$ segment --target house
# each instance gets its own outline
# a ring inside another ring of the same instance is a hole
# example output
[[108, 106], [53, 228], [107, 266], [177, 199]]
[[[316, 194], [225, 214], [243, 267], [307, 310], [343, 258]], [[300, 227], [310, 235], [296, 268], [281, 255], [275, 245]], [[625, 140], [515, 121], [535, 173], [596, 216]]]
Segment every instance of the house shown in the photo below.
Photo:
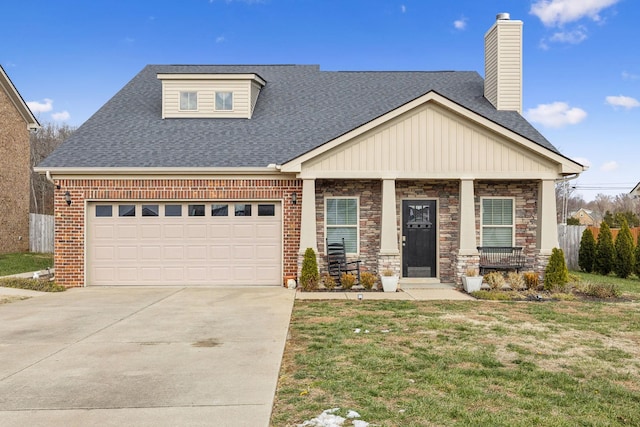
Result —
[[572, 218], [578, 219], [580, 225], [594, 226], [596, 223], [595, 215], [593, 211], [584, 208], [580, 208], [580, 209], [570, 214]]
[[29, 217], [30, 183], [31, 170], [29, 133], [40, 128], [39, 124], [3, 68], [0, 65], [0, 204], [2, 211], [0, 218], [0, 253], [20, 252], [29, 250]]
[[325, 269], [325, 242], [344, 239], [349, 257], [361, 259], [363, 268], [376, 272], [387, 266], [399, 272], [403, 281], [455, 283], [466, 268], [479, 265], [478, 246], [523, 246], [528, 270], [543, 270], [553, 247], [557, 247], [555, 181], [581, 173], [584, 167], [564, 156], [521, 116], [522, 23], [503, 13], [486, 34], [486, 80], [475, 72], [328, 72], [309, 65], [154, 65], [147, 66], [36, 169], [61, 185], [55, 196], [55, 263], [57, 280], [66, 286], [101, 285], [280, 285], [285, 277], [298, 275], [304, 250], [310, 247], [318, 253], [320, 268]]

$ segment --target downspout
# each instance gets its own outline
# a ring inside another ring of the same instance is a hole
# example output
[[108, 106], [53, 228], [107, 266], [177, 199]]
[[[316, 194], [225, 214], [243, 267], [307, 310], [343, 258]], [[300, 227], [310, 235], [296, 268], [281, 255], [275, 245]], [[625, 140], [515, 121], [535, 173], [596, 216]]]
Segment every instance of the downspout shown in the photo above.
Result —
[[49, 170], [47, 170], [45, 175], [47, 180], [48, 181], [54, 185], [56, 189], [60, 189], [61, 188], [60, 185], [56, 184], [52, 177], [51, 178], [51, 174]]

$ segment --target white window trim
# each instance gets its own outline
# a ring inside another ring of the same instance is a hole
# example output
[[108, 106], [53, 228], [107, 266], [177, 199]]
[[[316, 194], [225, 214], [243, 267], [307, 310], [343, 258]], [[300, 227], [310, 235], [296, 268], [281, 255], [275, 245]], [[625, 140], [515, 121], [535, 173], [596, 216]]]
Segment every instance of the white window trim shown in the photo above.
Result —
[[[200, 97], [197, 90], [180, 90], [178, 96], [178, 110], [182, 112], [198, 112], [199, 110], [199, 99]], [[183, 92], [184, 93], [195, 93], [196, 99], [196, 108], [194, 109], [182, 109], [181, 100]]]
[[327, 231], [328, 227], [349, 228], [355, 227], [352, 225], [336, 225], [328, 226], [327, 221], [327, 199], [355, 199], [356, 201], [356, 253], [349, 252], [345, 253], [348, 255], [352, 255], [359, 256], [360, 252], [360, 196], [325, 196], [324, 199], [323, 213], [324, 223], [324, 234], [325, 238], [324, 241], [325, 251], [325, 255], [327, 252], [326, 243], [327, 235], [328, 235]]
[[483, 246], [483, 231], [485, 226], [483, 222], [484, 210], [484, 205], [483, 201], [487, 199], [493, 200], [500, 199], [508, 199], [512, 201], [512, 225], [509, 226], [505, 225], [486, 225], [489, 227], [495, 227], [512, 228], [512, 239], [511, 246], [514, 247], [515, 246], [516, 232], [516, 202], [515, 197], [501, 196], [485, 196], [480, 198], [480, 242]]
[[[230, 113], [235, 112], [235, 96], [234, 91], [230, 90], [217, 90], [219, 91], [214, 91], [214, 101], [213, 103], [214, 111], [219, 112], [226, 113]], [[216, 98], [218, 93], [230, 93], [232, 98], [231, 105], [231, 109], [218, 109], [216, 104]]]

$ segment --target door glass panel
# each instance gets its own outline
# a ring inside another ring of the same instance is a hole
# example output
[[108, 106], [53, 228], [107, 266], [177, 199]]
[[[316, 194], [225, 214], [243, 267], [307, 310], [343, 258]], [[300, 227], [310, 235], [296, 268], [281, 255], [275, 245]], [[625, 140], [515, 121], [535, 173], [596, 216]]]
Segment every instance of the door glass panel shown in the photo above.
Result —
[[191, 216], [205, 216], [205, 205], [203, 204], [195, 204], [191, 205], [192, 204], [188, 205], [188, 215]]
[[150, 216], [155, 216], [153, 217], [159, 216], [159, 205], [155, 204], [157, 205], [142, 205], [142, 215], [143, 217]]
[[251, 216], [251, 204], [236, 204], [235, 207], [235, 216]]
[[165, 205], [165, 216], [168, 217], [178, 217], [182, 216], [182, 205]]
[[135, 209], [135, 205], [120, 205], [118, 206], [119, 212], [119, 216], [122, 217], [127, 217], [131, 216], [135, 217], [136, 215]]
[[112, 206], [110, 205], [97, 205], [96, 208], [96, 217], [112, 217]]
[[258, 216], [275, 216], [275, 205], [271, 204], [259, 204], [258, 207]]
[[211, 207], [211, 215], [214, 216], [228, 216], [228, 205], [226, 204], [213, 204]]

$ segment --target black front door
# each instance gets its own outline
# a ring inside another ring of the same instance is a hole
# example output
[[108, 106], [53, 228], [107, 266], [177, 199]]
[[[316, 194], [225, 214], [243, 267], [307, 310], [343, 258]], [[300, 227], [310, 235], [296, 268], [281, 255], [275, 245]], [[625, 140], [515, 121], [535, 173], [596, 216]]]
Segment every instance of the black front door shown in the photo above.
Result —
[[403, 257], [403, 277], [436, 277], [436, 202], [433, 200], [404, 200], [402, 219], [403, 224], [402, 235]]

